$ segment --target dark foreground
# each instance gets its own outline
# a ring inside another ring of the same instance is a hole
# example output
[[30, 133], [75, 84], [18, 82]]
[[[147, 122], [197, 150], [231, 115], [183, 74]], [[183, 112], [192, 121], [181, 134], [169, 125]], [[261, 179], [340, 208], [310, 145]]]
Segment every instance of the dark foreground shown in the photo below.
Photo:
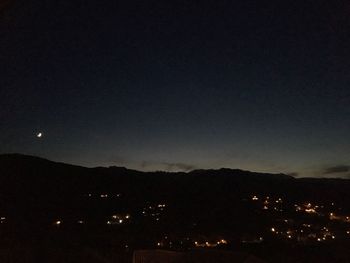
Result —
[[350, 262], [350, 180], [330, 179], [297, 179], [283, 174], [265, 174], [229, 169], [192, 171], [188, 173], [145, 173], [117, 167], [105, 168], [87, 168], [58, 163], [30, 156], [14, 155], [1, 155], [0, 160], [0, 263], [34, 262], [110, 262], [131, 263], [134, 251], [145, 250], [178, 251], [228, 251], [250, 255], [269, 263]]

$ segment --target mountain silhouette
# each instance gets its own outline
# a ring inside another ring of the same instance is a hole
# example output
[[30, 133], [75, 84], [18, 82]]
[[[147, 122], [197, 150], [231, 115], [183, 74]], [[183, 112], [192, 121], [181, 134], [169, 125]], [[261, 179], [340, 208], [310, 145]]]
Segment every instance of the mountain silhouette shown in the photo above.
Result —
[[[145, 172], [128, 169], [124, 167], [101, 167], [91, 168], [56, 162], [37, 157], [18, 154], [2, 154], [0, 158], [0, 208], [8, 214], [12, 214], [15, 217], [31, 215], [36, 218], [53, 216], [57, 213], [71, 215], [80, 213], [84, 211], [93, 210], [97, 213], [107, 213], [116, 208], [124, 210], [130, 207], [141, 207], [145, 202], [162, 201], [173, 204], [173, 207], [190, 211], [202, 206], [203, 212], [207, 209], [224, 209], [229, 204], [233, 205], [245, 198], [249, 198], [253, 195], [264, 196], [279, 196], [290, 202], [307, 200], [321, 202], [337, 202], [347, 208], [350, 198], [350, 180], [340, 179], [296, 178], [283, 174], [258, 173], [236, 169], [198, 170], [187, 172]], [[104, 202], [86, 203], [86, 196], [99, 197], [104, 194], [110, 197]]]

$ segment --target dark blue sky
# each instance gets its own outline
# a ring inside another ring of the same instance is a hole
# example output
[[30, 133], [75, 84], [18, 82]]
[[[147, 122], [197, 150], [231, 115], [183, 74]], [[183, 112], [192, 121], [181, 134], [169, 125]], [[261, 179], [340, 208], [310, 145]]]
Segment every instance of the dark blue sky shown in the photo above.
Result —
[[[350, 5], [345, 1], [181, 1], [110, 1], [106, 3], [90, 0], [26, 0], [12, 0], [0, 5], [0, 152], [16, 152], [37, 155], [55, 160], [90, 166], [105, 165], [116, 165], [145, 170], [181, 170], [228, 167], [259, 171], [292, 173], [299, 176], [350, 176], [350, 48]], [[40, 131], [45, 135], [38, 140], [35, 134]]]

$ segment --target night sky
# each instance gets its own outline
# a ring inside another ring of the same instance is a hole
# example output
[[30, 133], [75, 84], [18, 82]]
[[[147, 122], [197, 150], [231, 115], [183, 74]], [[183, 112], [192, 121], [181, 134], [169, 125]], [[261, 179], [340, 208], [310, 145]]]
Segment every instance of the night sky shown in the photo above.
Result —
[[[143, 170], [187, 171], [192, 169], [229, 167], [257, 171], [292, 174], [296, 176], [339, 177], [350, 177], [350, 4], [346, 1], [278, 1], [274, 0], [204, 1], [137, 1], [57, 0], [12, 0], [0, 2], [0, 153], [18, 152], [91, 167], [114, 165]], [[36, 135], [40, 132], [44, 135], [40, 139]]]

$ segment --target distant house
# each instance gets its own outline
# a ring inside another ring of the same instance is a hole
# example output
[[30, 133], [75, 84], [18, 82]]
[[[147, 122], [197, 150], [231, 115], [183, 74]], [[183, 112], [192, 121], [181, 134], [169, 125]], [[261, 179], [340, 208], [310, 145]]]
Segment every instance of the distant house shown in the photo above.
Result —
[[133, 263], [263, 263], [265, 262], [253, 256], [247, 254], [234, 252], [225, 251], [217, 250], [206, 250], [196, 250], [185, 252], [179, 252], [163, 250], [138, 250], [134, 252], [133, 259]]

